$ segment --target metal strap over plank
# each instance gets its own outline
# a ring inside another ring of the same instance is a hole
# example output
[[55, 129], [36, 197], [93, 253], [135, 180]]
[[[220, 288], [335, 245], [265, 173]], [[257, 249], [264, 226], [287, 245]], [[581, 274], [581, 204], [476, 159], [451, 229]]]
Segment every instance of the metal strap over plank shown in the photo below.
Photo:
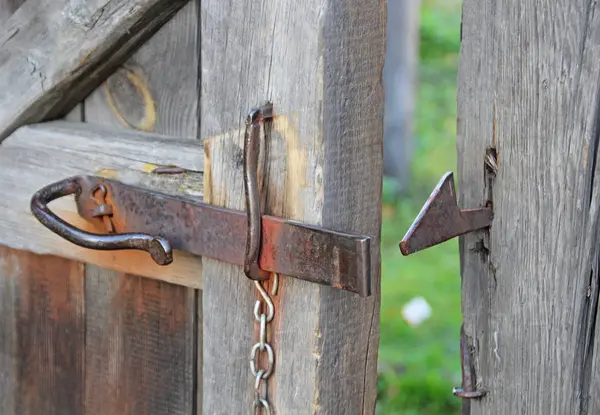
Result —
[[[36, 193], [32, 200], [32, 211], [45, 226], [75, 244], [92, 249], [110, 250], [117, 249], [141, 249], [150, 252], [155, 261], [166, 265], [172, 261], [171, 250], [176, 249], [238, 265], [244, 265], [244, 259], [247, 228], [247, 216], [245, 212], [219, 207], [143, 189], [95, 176], [76, 176], [45, 187]], [[370, 237], [344, 233], [266, 215], [262, 218], [262, 235], [259, 262], [262, 269], [333, 287], [366, 296], [370, 295]], [[80, 215], [102, 227], [98, 206], [109, 206], [116, 233], [111, 235], [95, 234], [80, 230], [59, 219], [46, 206], [50, 201], [69, 194], [76, 194]], [[105, 193], [106, 205], [97, 205], [95, 193], [102, 188]]]

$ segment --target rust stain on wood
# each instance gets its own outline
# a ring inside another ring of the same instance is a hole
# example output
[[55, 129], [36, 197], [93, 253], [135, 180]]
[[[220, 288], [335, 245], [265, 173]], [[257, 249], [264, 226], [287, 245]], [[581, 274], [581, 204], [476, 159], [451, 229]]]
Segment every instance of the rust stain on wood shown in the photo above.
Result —
[[299, 122], [298, 115], [290, 117], [286, 116], [279, 116], [275, 119], [274, 124], [275, 131], [282, 136], [286, 144], [287, 166], [286, 170], [285, 207], [285, 212], [288, 217], [304, 217], [304, 211], [302, 203], [297, 203], [301, 198], [302, 192], [307, 186], [307, 149], [301, 146], [299, 138]]
[[[0, 247], [0, 276], [8, 277], [15, 290], [11, 303], [2, 306], [13, 308], [13, 312], [1, 315], [2, 325], [15, 327], [16, 331], [12, 336], [14, 341], [5, 352], [14, 356], [14, 414], [48, 414], [73, 415], [83, 413], [84, 338], [83, 264], [52, 256], [42, 256]], [[2, 408], [2, 412], [12, 413], [10, 408]], [[5, 321], [12, 316], [14, 321]], [[3, 295], [3, 300], [7, 301], [7, 296]], [[0, 390], [0, 395], [7, 392]]]
[[102, 177], [109, 179], [117, 179], [119, 174], [119, 171], [115, 169], [108, 169], [104, 168], [99, 170], [95, 173], [97, 176]]
[[127, 278], [120, 279], [119, 293], [119, 297], [115, 299], [114, 308], [119, 309], [124, 305], [129, 311], [124, 312], [135, 315], [143, 321], [155, 315], [164, 315], [168, 324], [160, 326], [168, 333], [172, 333], [178, 330], [186, 330], [182, 325], [186, 324], [188, 320], [185, 307], [186, 294], [184, 290], [174, 290], [165, 286], [165, 283], [131, 275]]
[[213, 200], [212, 191], [212, 149], [213, 139], [206, 139], [203, 143], [204, 147], [205, 158], [204, 167], [205, 165], [203, 181], [204, 179], [204, 200], [209, 202]]
[[[89, 289], [98, 296], [88, 304], [88, 362], [89, 368], [88, 386], [90, 407], [101, 408], [107, 413], [129, 414], [182, 413], [188, 401], [187, 390], [181, 390], [179, 386], [191, 380], [194, 370], [191, 364], [194, 351], [189, 347], [192, 337], [194, 323], [190, 313], [192, 291], [129, 274], [115, 274], [111, 280], [115, 288], [105, 297], [99, 296], [97, 291], [107, 276], [99, 269], [96, 275], [92, 274]], [[111, 369], [105, 361], [109, 358], [115, 359]]]

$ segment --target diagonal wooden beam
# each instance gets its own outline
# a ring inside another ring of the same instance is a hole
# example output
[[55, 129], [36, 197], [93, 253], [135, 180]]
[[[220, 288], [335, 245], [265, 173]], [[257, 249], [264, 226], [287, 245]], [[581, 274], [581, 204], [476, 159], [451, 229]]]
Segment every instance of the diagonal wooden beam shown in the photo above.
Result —
[[28, 0], [7, 20], [0, 31], [0, 142], [20, 126], [63, 116], [96, 87], [185, 4], [188, 0]]

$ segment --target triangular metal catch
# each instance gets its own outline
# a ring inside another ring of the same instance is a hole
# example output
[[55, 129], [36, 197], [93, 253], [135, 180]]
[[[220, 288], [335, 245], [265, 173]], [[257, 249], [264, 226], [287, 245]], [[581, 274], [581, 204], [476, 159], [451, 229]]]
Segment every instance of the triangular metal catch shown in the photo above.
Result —
[[400, 243], [400, 250], [405, 256], [441, 243], [460, 235], [490, 226], [493, 217], [491, 208], [484, 208], [469, 210], [460, 210], [457, 203], [453, 173], [448, 171], [442, 178], [431, 194], [424, 206]]

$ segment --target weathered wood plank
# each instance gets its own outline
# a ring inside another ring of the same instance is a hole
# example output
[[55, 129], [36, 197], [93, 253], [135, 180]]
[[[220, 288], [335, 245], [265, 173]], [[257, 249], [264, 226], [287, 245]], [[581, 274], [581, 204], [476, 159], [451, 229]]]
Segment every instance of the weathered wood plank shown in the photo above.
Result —
[[[16, 315], [17, 311], [14, 302], [16, 285], [12, 279], [4, 278], [3, 272], [0, 279], [0, 407], [5, 409], [6, 415], [14, 415], [16, 410], [15, 401], [15, 393], [17, 381], [16, 370], [16, 365], [17, 361], [14, 355], [16, 342]], [[0, 24], [4, 23], [22, 3], [20, 0], [2, 0], [0, 3]], [[6, 255], [6, 261], [17, 257], [18, 252], [7, 248], [2, 247]], [[5, 260], [0, 257], [0, 262]]]
[[[202, 197], [204, 159], [202, 146], [196, 141], [169, 137], [117, 128], [110, 128], [81, 123], [71, 123], [58, 121], [22, 127], [0, 145], [0, 193], [4, 195], [0, 200], [0, 230], [0, 244], [41, 254], [52, 254], [118, 270], [125, 273], [131, 272], [195, 288], [201, 288], [201, 259], [188, 253], [175, 252], [175, 262], [165, 267], [156, 265], [146, 253], [134, 251], [100, 251], [85, 249], [74, 245], [46, 229], [32, 215], [29, 207], [31, 196], [43, 186], [74, 175], [87, 174], [98, 175], [169, 194], [190, 197]], [[99, 232], [91, 224], [79, 216], [74, 199], [70, 197], [52, 202], [51, 207], [56, 214], [73, 224], [89, 231]], [[189, 170], [185, 175], [157, 175], [150, 173], [157, 165], [175, 165]]]
[[[88, 382], [93, 382], [100, 396], [109, 396], [122, 386], [129, 394], [121, 400], [127, 404], [141, 404], [140, 413], [162, 415], [195, 413], [198, 406], [196, 389], [202, 385], [197, 373], [197, 352], [198, 338], [202, 334], [197, 332], [197, 291], [180, 286], [146, 280], [135, 275], [116, 275], [111, 271], [89, 267], [85, 275], [95, 284], [86, 291], [86, 296], [93, 297], [101, 293], [110, 298], [121, 298], [120, 303], [98, 304], [97, 310], [102, 313], [110, 313], [109, 322], [87, 320], [88, 324], [118, 328], [119, 334], [112, 338], [133, 339], [135, 347], [118, 348], [118, 342], [111, 341], [86, 350], [87, 362], [122, 359], [132, 363], [129, 370], [122, 370], [119, 377], [107, 371], [87, 371]], [[198, 137], [197, 101], [198, 57], [197, 48], [198, 10], [196, 1], [189, 3], [147, 43], [84, 102], [84, 115], [86, 122], [110, 125], [124, 125], [130, 128], [174, 136]], [[85, 401], [89, 414], [106, 414], [103, 402], [88, 396]], [[126, 315], [139, 304], [151, 304], [160, 300], [160, 307], [146, 307], [143, 314], [136, 315], [124, 322], [118, 315]], [[138, 326], [147, 327], [148, 335], [141, 336]], [[198, 276], [202, 270], [199, 264], [195, 269]], [[145, 385], [138, 385], [141, 377], [145, 379]], [[180, 147], [178, 152], [184, 154], [186, 149]], [[112, 407], [121, 408], [118, 404]]]
[[83, 413], [84, 347], [85, 336], [83, 284], [83, 264], [56, 257], [40, 256], [0, 246], [0, 402], [2, 414], [11, 415], [30, 414], [77, 415]]
[[5, 23], [0, 33], [0, 142], [21, 125], [63, 116], [96, 87], [180, 8], [187, 0], [28, 0]]
[[24, 0], [0, 0], [0, 23], [3, 23], [23, 4]]
[[[459, 74], [458, 111], [459, 198], [462, 207], [474, 208], [492, 200], [495, 218], [490, 230], [461, 237], [461, 259], [465, 329], [473, 349], [479, 383], [491, 392], [483, 400], [465, 403], [464, 414], [591, 414], [600, 412], [598, 393], [600, 381], [598, 343], [599, 208], [598, 149], [600, 126], [598, 122], [600, 65], [600, 18], [597, 2], [562, 0], [535, 2], [505, 2], [464, 0]], [[495, 151], [498, 167], [496, 172], [484, 166], [484, 157]]]
[[[4, 278], [3, 272], [0, 279], [0, 407], [5, 409], [7, 415], [14, 415], [16, 410], [15, 405], [15, 392], [17, 382], [16, 375], [16, 360], [13, 356], [16, 343], [16, 315], [17, 311], [14, 306], [15, 290], [15, 284], [12, 279]], [[11, 0], [3, 0], [0, 3], [0, 24], [3, 24], [14, 12], [22, 4], [17, 0], [16, 3]], [[9, 260], [8, 253], [12, 256], [19, 252], [2, 247]], [[6, 260], [0, 257], [0, 261]]]
[[8, 263], [17, 255], [19, 251], [13, 250], [0, 246], [0, 251], [4, 252], [0, 259], [0, 264], [2, 271], [0, 274], [0, 327], [0, 405], [4, 410], [7, 415], [14, 415], [16, 410], [16, 402], [18, 397], [15, 394], [18, 383], [18, 374], [17, 367], [18, 363], [17, 350], [18, 341], [17, 330], [17, 318], [18, 310], [15, 301], [18, 297], [17, 288], [17, 279], [3, 270], [8, 268]]
[[95, 266], [86, 266], [86, 414], [157, 414], [190, 415], [193, 389], [185, 386], [193, 384], [195, 354], [194, 345], [195, 319], [189, 319], [195, 308], [194, 290], [173, 286], [167, 283], [106, 270]]
[[93, 110], [93, 114], [88, 114], [86, 121], [101, 124], [118, 125], [143, 131], [153, 131], [165, 134], [194, 138], [198, 137], [197, 90], [198, 59], [197, 54], [197, 15], [194, 11], [198, 6], [192, 3], [179, 13], [155, 36], [130, 59], [113, 74], [95, 91], [86, 100], [86, 105]]
[[[0, 245], [0, 413], [7, 415], [43, 413], [48, 414], [80, 414], [83, 409], [83, 349], [84, 339], [83, 294], [83, 265], [52, 256], [42, 256], [11, 249]], [[0, 25], [23, 3], [19, 0], [0, 1]], [[0, 176], [4, 171], [4, 164], [0, 163]]]
[[78, 104], [62, 118], [62, 119], [66, 121], [75, 122], [79, 123], [83, 121], [83, 104]]
[[[203, 137], [243, 128], [247, 111], [268, 99], [273, 101], [277, 117], [263, 150], [262, 186], [265, 194], [264, 212], [340, 230], [362, 233], [373, 237], [372, 254], [373, 297], [367, 299], [282, 276], [269, 341], [275, 348], [276, 369], [269, 382], [269, 398], [276, 413], [374, 414], [376, 394], [376, 363], [379, 333], [379, 236], [381, 221], [382, 132], [383, 93], [381, 83], [385, 44], [385, 4], [378, 1], [321, 2], [271, 1], [258, 5], [242, 1], [227, 2], [207, 0], [201, 3], [202, 83], [201, 133]], [[204, 259], [203, 304], [204, 318], [204, 413], [246, 413], [252, 405], [254, 380], [250, 372], [248, 357], [253, 344], [258, 341], [258, 329], [252, 311], [256, 296], [253, 285], [237, 267]], [[233, 208], [244, 208], [242, 177], [242, 134], [235, 133], [225, 138], [205, 140], [205, 201]]]

